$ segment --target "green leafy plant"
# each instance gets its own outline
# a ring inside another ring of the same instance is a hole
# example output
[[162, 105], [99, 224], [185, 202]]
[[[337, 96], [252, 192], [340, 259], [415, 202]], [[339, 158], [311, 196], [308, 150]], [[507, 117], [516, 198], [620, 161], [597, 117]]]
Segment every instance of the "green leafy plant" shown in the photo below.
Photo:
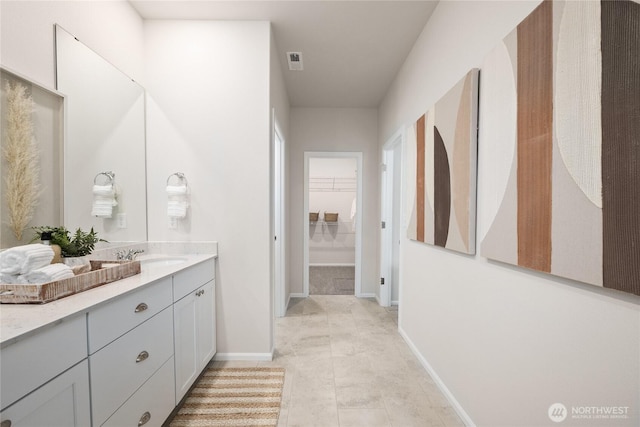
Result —
[[89, 232], [82, 231], [79, 227], [72, 236], [64, 226], [57, 227], [43, 226], [33, 227], [35, 235], [32, 241], [41, 240], [42, 234], [46, 232], [51, 232], [51, 243], [60, 246], [62, 257], [76, 257], [89, 255], [94, 249], [96, 243], [100, 241], [105, 242], [107, 241], [97, 237], [97, 234], [92, 227]]

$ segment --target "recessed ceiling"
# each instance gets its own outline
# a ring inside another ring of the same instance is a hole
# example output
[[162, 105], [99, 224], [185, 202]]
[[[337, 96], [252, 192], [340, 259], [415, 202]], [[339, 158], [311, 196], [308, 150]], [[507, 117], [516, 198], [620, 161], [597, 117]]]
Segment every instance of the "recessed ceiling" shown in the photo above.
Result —
[[[265, 20], [271, 22], [277, 51], [280, 59], [291, 107], [377, 107], [414, 44], [434, 9], [438, 1], [360, 1], [356, 0], [336, 1], [284, 1], [132, 0], [131, 4], [144, 19], [249, 20]], [[304, 71], [289, 71], [286, 52], [301, 52], [304, 57]]]

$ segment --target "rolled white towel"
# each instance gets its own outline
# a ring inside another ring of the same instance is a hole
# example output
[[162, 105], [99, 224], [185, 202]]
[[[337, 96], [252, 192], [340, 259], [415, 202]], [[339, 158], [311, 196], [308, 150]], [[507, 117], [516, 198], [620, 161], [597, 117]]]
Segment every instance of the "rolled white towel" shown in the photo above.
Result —
[[173, 196], [186, 195], [187, 193], [187, 186], [185, 185], [180, 185], [176, 186], [169, 185], [166, 187], [166, 191], [169, 196]]
[[33, 271], [25, 275], [26, 278], [29, 283], [46, 283], [61, 280], [68, 278], [74, 277], [73, 271], [69, 266], [59, 263], [51, 264], [45, 267]]
[[113, 185], [94, 185], [92, 190], [94, 195], [99, 196], [107, 197], [111, 197], [115, 196], [115, 191]]
[[0, 253], [0, 273], [5, 274], [24, 274], [36, 269], [43, 267], [51, 263], [54, 253], [51, 247], [43, 244], [29, 244], [8, 249]]
[[14, 284], [19, 283], [18, 278], [22, 276], [17, 275], [7, 274], [0, 274], [0, 283], [7, 284]]

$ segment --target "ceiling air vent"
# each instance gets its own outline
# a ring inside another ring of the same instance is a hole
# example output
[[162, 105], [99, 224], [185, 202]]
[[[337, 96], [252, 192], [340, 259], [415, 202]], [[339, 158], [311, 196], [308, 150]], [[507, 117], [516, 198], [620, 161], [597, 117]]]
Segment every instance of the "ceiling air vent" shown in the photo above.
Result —
[[289, 70], [294, 71], [302, 71], [303, 69], [302, 53], [300, 52], [287, 52], [287, 57], [289, 68]]

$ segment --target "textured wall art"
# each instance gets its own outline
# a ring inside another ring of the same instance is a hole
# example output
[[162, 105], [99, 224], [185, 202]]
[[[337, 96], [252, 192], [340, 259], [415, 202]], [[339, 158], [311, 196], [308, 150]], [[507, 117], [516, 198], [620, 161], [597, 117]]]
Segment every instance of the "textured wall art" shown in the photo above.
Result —
[[475, 254], [477, 135], [478, 70], [474, 68], [431, 108], [417, 120], [408, 132], [408, 148], [416, 162], [411, 169], [415, 188], [415, 197], [408, 232], [410, 239], [469, 254]]
[[490, 191], [479, 215], [483, 224], [490, 224], [481, 238], [481, 254], [485, 257], [560, 276], [640, 295], [640, 3], [622, 0], [596, 2], [544, 1], [487, 57], [483, 66], [480, 133], [481, 155], [483, 187]]

